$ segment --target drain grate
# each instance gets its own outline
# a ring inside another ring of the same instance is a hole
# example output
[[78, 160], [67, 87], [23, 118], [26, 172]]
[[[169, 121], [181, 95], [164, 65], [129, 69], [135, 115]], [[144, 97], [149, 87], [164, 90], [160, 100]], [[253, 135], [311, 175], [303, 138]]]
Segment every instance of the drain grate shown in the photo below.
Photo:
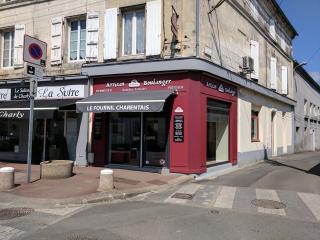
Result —
[[91, 236], [83, 234], [74, 234], [67, 236], [68, 237], [64, 240], [98, 240], [98, 238], [96, 237]]
[[263, 208], [272, 209], [282, 209], [286, 208], [286, 205], [284, 203], [277, 201], [266, 199], [255, 199], [251, 201], [251, 202], [254, 206]]
[[192, 194], [182, 193], [176, 193], [170, 198], [184, 199], [189, 200], [193, 199], [193, 195]]
[[0, 212], [0, 220], [7, 220], [15, 218], [24, 216], [29, 215], [34, 212], [34, 209], [30, 208], [7, 208], [5, 209], [1, 209]]

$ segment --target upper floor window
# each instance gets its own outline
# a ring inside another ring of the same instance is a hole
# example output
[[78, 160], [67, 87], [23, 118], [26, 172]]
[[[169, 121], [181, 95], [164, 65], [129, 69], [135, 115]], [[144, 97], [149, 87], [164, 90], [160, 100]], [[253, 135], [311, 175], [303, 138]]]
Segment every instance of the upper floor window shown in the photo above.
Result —
[[144, 54], [145, 52], [145, 10], [143, 9], [144, 10], [128, 11], [123, 13], [122, 23], [123, 31], [122, 47], [123, 51], [123, 55], [133, 55]]
[[84, 60], [86, 57], [86, 20], [84, 19], [82, 20], [75, 20], [70, 22], [69, 47], [69, 58], [71, 61]]
[[14, 52], [14, 31], [9, 31], [11, 32], [4, 32], [3, 37], [3, 67], [11, 67], [13, 66]]

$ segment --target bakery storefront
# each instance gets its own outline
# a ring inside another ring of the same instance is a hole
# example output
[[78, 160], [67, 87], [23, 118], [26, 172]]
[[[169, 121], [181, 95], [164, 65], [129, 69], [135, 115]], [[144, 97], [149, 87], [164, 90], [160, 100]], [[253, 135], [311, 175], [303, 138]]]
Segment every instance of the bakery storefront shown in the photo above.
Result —
[[237, 88], [233, 86], [201, 72], [189, 72], [185, 71], [174, 73], [154, 73], [139, 75], [115, 76], [109, 77], [105, 76], [93, 79], [93, 95], [77, 102], [77, 111], [82, 112], [93, 112], [91, 149], [94, 154], [94, 166], [112, 166], [168, 169], [172, 172], [181, 173], [205, 173], [209, 167], [224, 163], [236, 164], [237, 160]]
[[[75, 102], [86, 97], [87, 85], [80, 81], [78, 84], [72, 84], [61, 82], [40, 82], [37, 91], [37, 95], [35, 99], [34, 116], [33, 152], [32, 159], [33, 163], [38, 163], [43, 160], [66, 159], [76, 160], [77, 154], [78, 137], [80, 133], [80, 126], [83, 120], [82, 114], [77, 113], [75, 109]], [[29, 103], [29, 86], [20, 84], [6, 84], [5, 88], [0, 88], [0, 161], [9, 161], [22, 162], [26, 161], [28, 145]]]

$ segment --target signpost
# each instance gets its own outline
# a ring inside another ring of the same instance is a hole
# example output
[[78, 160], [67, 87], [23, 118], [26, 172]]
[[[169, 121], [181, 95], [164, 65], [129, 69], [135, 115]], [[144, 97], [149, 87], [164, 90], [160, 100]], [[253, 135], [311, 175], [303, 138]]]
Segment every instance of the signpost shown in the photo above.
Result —
[[27, 181], [31, 183], [31, 169], [32, 151], [33, 129], [34, 100], [36, 96], [37, 92], [37, 84], [38, 80], [43, 78], [43, 69], [46, 65], [47, 53], [47, 44], [40, 40], [27, 35], [24, 35], [24, 44], [23, 59], [27, 64], [27, 75], [31, 77], [30, 82], [30, 111], [29, 122], [28, 145], [28, 149], [27, 162], [28, 166], [27, 173]]

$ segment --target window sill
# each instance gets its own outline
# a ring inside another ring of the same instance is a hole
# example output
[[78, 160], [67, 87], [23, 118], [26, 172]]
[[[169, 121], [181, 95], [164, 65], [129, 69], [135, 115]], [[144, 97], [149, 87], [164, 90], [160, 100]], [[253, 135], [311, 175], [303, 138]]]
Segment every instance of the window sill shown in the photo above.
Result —
[[260, 142], [260, 140], [256, 139], [251, 139], [251, 142], [254, 143]]
[[146, 59], [146, 57], [143, 53], [143, 55], [141, 54], [139, 55], [125, 55], [118, 58], [118, 61], [126, 61], [131, 60], [142, 59]]

